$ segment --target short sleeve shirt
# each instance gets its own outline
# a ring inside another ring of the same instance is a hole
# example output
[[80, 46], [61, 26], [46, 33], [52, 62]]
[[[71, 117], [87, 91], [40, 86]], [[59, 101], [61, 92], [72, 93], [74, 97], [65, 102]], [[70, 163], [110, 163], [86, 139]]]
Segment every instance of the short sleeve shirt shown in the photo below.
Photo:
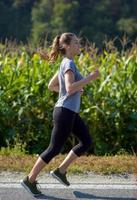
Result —
[[81, 94], [80, 96], [80, 91], [76, 92], [71, 95], [68, 94], [66, 90], [65, 84], [65, 80], [64, 75], [68, 70], [71, 70], [74, 74], [74, 80], [75, 82], [80, 80], [84, 78], [83, 77], [80, 73], [75, 64], [74, 61], [65, 57], [62, 61], [60, 66], [58, 75], [59, 83], [59, 95], [58, 100], [55, 105], [55, 107], [64, 107], [69, 109], [77, 113], [79, 112], [80, 108], [80, 100]]

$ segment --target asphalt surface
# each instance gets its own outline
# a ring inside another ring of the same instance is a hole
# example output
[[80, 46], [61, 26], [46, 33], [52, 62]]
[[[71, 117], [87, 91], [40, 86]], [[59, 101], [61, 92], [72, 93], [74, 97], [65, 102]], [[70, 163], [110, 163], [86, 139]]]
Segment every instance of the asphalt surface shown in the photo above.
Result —
[[55, 180], [48, 174], [42, 174], [38, 179], [43, 195], [36, 198], [32, 196], [20, 185], [20, 181], [25, 175], [21, 173], [0, 172], [0, 200], [32, 200], [36, 199], [57, 200], [89, 200], [87, 199], [96, 200], [137, 200], [137, 186], [135, 178], [133, 175], [126, 174], [122, 175], [117, 175], [103, 176], [95, 174], [73, 175], [67, 177], [71, 183], [71, 187], [66, 187], [62, 185]]

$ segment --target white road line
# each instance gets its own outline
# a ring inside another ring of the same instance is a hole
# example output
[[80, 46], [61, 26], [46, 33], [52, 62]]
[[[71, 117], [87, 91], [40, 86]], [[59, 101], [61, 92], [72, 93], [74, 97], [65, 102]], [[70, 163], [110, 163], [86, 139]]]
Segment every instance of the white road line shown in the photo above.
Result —
[[[137, 185], [135, 184], [105, 184], [107, 183], [101, 184], [72, 184], [68, 187], [66, 187], [60, 184], [42, 184], [44, 183], [40, 184], [41, 188], [46, 189], [44, 188], [51, 189], [65, 189], [63, 188], [70, 189], [68, 188], [73, 189], [97, 189], [95, 190], [100, 189], [98, 190], [103, 189], [121, 189], [126, 190], [130, 189], [137, 190]], [[18, 183], [0, 183], [0, 188], [22, 188], [22, 186]]]

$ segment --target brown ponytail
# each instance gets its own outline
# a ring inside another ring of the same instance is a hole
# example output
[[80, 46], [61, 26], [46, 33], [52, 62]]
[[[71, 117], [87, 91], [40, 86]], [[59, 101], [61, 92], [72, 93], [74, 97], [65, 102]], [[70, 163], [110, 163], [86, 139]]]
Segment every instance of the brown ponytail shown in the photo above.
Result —
[[49, 60], [52, 62], [56, 60], [59, 54], [60, 50], [60, 37], [62, 36], [59, 35], [55, 37], [53, 41], [52, 48], [51, 52], [49, 56]]

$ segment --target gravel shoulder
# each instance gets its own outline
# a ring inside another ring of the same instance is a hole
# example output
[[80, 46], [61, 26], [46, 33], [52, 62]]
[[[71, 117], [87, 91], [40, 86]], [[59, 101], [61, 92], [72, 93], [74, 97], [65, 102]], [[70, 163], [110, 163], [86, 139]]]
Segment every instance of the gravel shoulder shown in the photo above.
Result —
[[[92, 173], [86, 173], [84, 174], [68, 174], [68, 178], [72, 184], [79, 183], [83, 183], [87, 184], [88, 183], [103, 183], [118, 184], [122, 183], [129, 184], [137, 184], [135, 176], [132, 174], [125, 173], [123, 174], [118, 174], [104, 175]], [[26, 176], [26, 174], [21, 172], [17, 172], [1, 171], [0, 174], [0, 183], [17, 183]], [[55, 181], [48, 173], [44, 173], [42, 172], [38, 177], [39, 184], [40, 183], [46, 183], [51, 184], [55, 182]]]

